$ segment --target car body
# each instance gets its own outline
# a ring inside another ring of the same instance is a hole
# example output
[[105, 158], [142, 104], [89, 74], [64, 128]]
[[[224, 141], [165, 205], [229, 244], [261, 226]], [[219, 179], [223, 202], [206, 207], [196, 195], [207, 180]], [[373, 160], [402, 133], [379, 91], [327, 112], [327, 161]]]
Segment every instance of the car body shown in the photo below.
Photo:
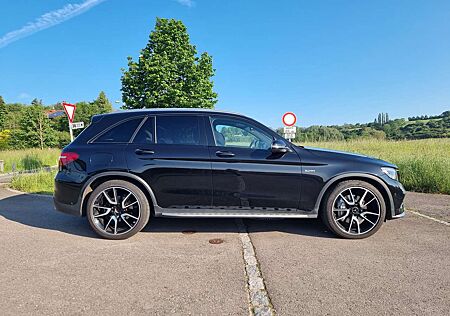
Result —
[[[375, 202], [371, 202], [379, 215], [376, 223], [404, 216], [403, 201], [406, 192], [398, 180], [396, 166], [381, 160], [360, 155], [294, 145], [263, 124], [239, 114], [209, 110], [179, 109], [147, 109], [116, 112], [94, 116], [89, 126], [73, 142], [63, 149], [60, 159], [60, 167], [55, 179], [54, 203], [57, 210], [79, 216], [88, 215], [95, 231], [104, 237], [119, 239], [128, 237], [138, 231], [118, 233], [110, 227], [106, 227], [103, 233], [97, 229], [106, 225], [107, 219], [116, 226], [128, 225], [134, 215], [126, 215], [125, 202], [120, 205], [119, 200], [129, 195], [136, 199], [133, 207], [148, 208], [148, 216], [185, 217], [225, 217], [316, 218], [320, 216], [325, 203], [338, 184], [359, 181], [353, 190], [333, 194], [339, 197], [328, 216], [336, 213], [335, 220], [347, 213], [350, 234], [333, 230], [340, 236], [350, 238], [362, 238], [372, 234], [377, 227], [373, 227], [365, 234], [353, 234], [354, 229], [360, 231], [360, 224], [375, 221], [362, 198], [373, 197]], [[116, 181], [116, 187], [106, 185], [106, 191], [98, 193], [95, 189], [109, 181]], [[365, 220], [359, 216], [361, 212], [373, 218]], [[143, 193], [144, 198], [140, 199], [134, 192]], [[96, 218], [106, 212], [105, 220]], [[122, 197], [116, 197], [117, 191], [121, 191]], [[354, 190], [359, 191], [359, 197], [353, 194]]]

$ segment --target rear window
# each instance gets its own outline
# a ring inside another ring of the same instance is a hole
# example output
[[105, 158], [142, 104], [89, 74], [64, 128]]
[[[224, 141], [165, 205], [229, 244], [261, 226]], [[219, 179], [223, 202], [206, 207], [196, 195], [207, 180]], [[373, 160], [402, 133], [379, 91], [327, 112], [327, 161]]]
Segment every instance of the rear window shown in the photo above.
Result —
[[202, 117], [190, 115], [179, 116], [173, 115], [168, 116], [158, 116], [156, 119], [157, 132], [156, 133], [156, 139], [158, 144], [190, 145], [206, 145], [204, 129], [202, 127]]
[[128, 143], [134, 133], [142, 120], [142, 117], [139, 118], [135, 118], [124, 121], [113, 127], [102, 134], [96, 138], [93, 142], [96, 143]]
[[154, 125], [154, 119], [153, 117], [149, 117], [141, 127], [140, 129], [134, 138], [133, 143], [142, 144], [154, 143], [155, 138], [154, 136], [155, 132]]

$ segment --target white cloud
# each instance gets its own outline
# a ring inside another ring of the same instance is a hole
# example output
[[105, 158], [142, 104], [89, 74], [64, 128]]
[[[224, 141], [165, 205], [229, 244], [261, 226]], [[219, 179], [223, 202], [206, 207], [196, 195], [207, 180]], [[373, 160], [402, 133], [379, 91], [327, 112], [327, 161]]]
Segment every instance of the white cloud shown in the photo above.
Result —
[[195, 2], [192, 0], [175, 0], [180, 4], [188, 7], [192, 7], [195, 6]]
[[[21, 28], [10, 32], [0, 37], [0, 48], [4, 47], [11, 43], [40, 31], [59, 24], [85, 12], [104, 1], [106, 0], [86, 0], [82, 2], [74, 4], [68, 4], [61, 8], [56, 10], [45, 13], [33, 21], [28, 23]], [[189, 2], [191, 0], [183, 0]]]

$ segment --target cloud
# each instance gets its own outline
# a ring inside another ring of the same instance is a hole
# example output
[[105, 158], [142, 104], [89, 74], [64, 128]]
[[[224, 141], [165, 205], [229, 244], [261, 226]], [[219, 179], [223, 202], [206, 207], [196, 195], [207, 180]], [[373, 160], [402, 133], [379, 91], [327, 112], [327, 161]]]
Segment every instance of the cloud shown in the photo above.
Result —
[[[68, 4], [60, 9], [48, 12], [42, 15], [33, 21], [28, 23], [21, 28], [10, 32], [0, 37], [0, 48], [4, 47], [15, 41], [33, 34], [40, 31], [59, 24], [85, 12], [89, 10], [93, 7], [106, 0], [86, 0], [82, 2], [74, 4]], [[189, 0], [179, 0], [183, 1], [192, 2]]]
[[192, 7], [195, 6], [195, 2], [192, 0], [175, 0], [180, 4], [188, 7]]

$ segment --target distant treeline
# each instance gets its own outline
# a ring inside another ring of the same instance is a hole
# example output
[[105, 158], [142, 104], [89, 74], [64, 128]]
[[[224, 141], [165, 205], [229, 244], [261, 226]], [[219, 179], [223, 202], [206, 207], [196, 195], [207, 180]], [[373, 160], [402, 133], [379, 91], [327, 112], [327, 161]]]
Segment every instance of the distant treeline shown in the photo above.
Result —
[[[389, 119], [388, 113], [380, 113], [376, 119], [371, 123], [359, 124], [351, 124], [324, 126], [313, 126], [305, 128], [297, 128], [297, 133], [294, 141], [299, 142], [333, 141], [338, 140], [366, 139], [371, 138], [378, 139], [401, 140], [421, 139], [430, 138], [443, 138], [450, 137], [450, 111], [446, 111], [441, 114], [433, 116], [419, 116], [406, 119]], [[278, 127], [277, 132], [282, 135], [283, 129]]]
[[[42, 100], [34, 99], [29, 105], [20, 103], [13, 103], [7, 104], [0, 95], [0, 150], [9, 149], [36, 148], [53, 148], [57, 147], [61, 148], [65, 146], [70, 142], [70, 138], [68, 130], [68, 120], [60, 103], [52, 105], [43, 105]], [[75, 122], [83, 122], [88, 125], [93, 115], [103, 113], [107, 113], [112, 111], [112, 106], [104, 92], [100, 92], [99, 96], [91, 102], [76, 102]], [[75, 136], [82, 130], [74, 130]]]

